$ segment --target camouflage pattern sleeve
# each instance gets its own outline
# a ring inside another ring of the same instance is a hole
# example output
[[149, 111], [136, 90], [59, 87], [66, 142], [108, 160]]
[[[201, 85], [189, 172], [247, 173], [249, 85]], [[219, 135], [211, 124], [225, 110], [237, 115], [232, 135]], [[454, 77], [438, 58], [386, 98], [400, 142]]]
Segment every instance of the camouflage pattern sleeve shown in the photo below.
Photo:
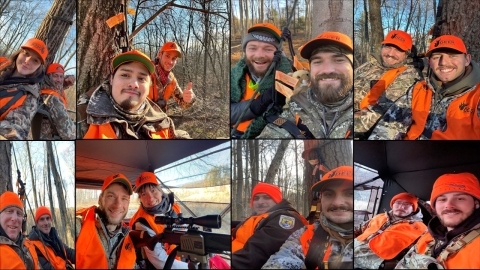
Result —
[[[179, 87], [178, 82], [175, 78], [175, 82], [176, 86], [172, 95], [175, 100], [179, 106], [183, 108], [183, 109], [187, 109], [191, 107], [192, 107], [196, 100], [196, 96], [194, 95], [190, 103], [187, 103], [183, 98], [183, 92], [181, 88]], [[171, 83], [173, 83], [172, 81]]]
[[46, 101], [46, 106], [52, 120], [53, 124], [59, 135], [63, 140], [71, 140], [75, 139], [76, 135], [75, 136], [76, 131], [75, 124], [70, 118], [63, 102], [57, 97], [53, 95], [42, 95], [42, 99]]
[[270, 257], [267, 262], [263, 265], [262, 269], [307, 269], [304, 262], [305, 258], [300, 241], [300, 237], [305, 231], [307, 227], [303, 227], [293, 233], [289, 237], [281, 247], [280, 250]]
[[[395, 269], [445, 269], [438, 260], [428, 255], [416, 253], [416, 246], [413, 246], [400, 261], [396, 265]], [[435, 265], [436, 268], [431, 266]]]
[[0, 135], [4, 137], [8, 140], [26, 140], [28, 136], [30, 130], [31, 122], [33, 118], [36, 113], [38, 106], [38, 101], [36, 97], [28, 93], [22, 105], [12, 110], [5, 116], [4, 120], [0, 121]]

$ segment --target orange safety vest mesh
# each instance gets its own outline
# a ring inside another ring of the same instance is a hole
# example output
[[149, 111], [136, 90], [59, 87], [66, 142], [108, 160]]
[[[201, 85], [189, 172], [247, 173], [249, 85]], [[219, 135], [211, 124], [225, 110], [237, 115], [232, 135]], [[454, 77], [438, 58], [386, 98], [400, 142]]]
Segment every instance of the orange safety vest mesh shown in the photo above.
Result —
[[[84, 139], [116, 139], [118, 138], [110, 123], [106, 123], [99, 125], [91, 124], [90, 123], [89, 128], [83, 138]], [[168, 128], [155, 132], [150, 132], [150, 136], [151, 135], [153, 139], [166, 139], [171, 138], [170, 133]]]
[[67, 102], [65, 93], [62, 88], [62, 94], [58, 93], [58, 92], [51, 89], [42, 89], [40, 93], [41, 95], [44, 94], [57, 96], [63, 102], [65, 106], [66, 109], [67, 107]]
[[[243, 97], [240, 101], [240, 102], [244, 101], [248, 101], [252, 97], [255, 92], [255, 90], [249, 87], [250, 82], [250, 78], [248, 74], [246, 74], [246, 89]], [[250, 119], [239, 123], [238, 127], [237, 128], [238, 131], [245, 132], [247, 129], [249, 125], [254, 119]], [[257, 96], [256, 95], [255, 100], [259, 95], [258, 93]]]
[[[449, 104], [446, 113], [446, 117], [447, 129], [443, 132], [439, 130], [434, 131], [430, 139], [435, 140], [469, 140], [480, 139], [480, 120], [478, 117], [478, 106], [480, 99], [480, 84], [476, 84], [475, 89], [456, 98]], [[408, 131], [405, 139], [410, 140], [415, 140], [422, 134], [429, 114], [432, 100], [433, 91], [429, 90], [427, 82], [423, 81], [416, 84], [412, 93], [412, 125]]]
[[[76, 242], [76, 269], [90, 269], [94, 268], [99, 269], [108, 269], [108, 263], [107, 256], [104, 249], [97, 232], [95, 224], [95, 213], [96, 205], [88, 208], [77, 210], [76, 215], [82, 215], [82, 226]], [[135, 249], [131, 239], [128, 234], [123, 240], [121, 249], [116, 266], [117, 269], [133, 269], [135, 264], [136, 258]]]
[[[54, 269], [66, 269], [66, 261], [61, 257], [56, 255], [52, 247], [48, 246], [44, 246], [40, 240], [31, 240], [31, 241], [38, 249], [42, 254], [45, 259], [50, 262], [50, 263]], [[62, 250], [65, 255], [65, 258], [67, 258], [66, 252], [64, 247], [62, 247]]]
[[[426, 225], [421, 222], [410, 223], [406, 221], [407, 222], [401, 222], [391, 225], [385, 229], [379, 234], [370, 239], [368, 244], [371, 250], [382, 259], [389, 260], [394, 258], [403, 250], [411, 245], [426, 229]], [[387, 216], [383, 214], [375, 217], [371, 220], [367, 228], [361, 235], [357, 237], [357, 240], [362, 241], [366, 241], [367, 238], [373, 234], [378, 232], [387, 221]], [[391, 240], [395, 238], [395, 241]]]
[[[6, 244], [0, 244], [0, 253], [2, 258], [0, 261], [0, 269], [25, 269], [27, 268], [24, 262], [17, 253], [16, 251]], [[24, 245], [28, 250], [33, 259], [35, 269], [39, 269], [38, 258], [37, 254], [35, 250], [35, 247], [27, 237], [24, 241]]]
[[408, 67], [404, 66], [403, 67], [392, 69], [384, 73], [380, 79], [375, 84], [370, 90], [360, 103], [360, 109], [366, 109], [370, 105], [375, 105], [378, 99], [399, 74], [400, 74]]

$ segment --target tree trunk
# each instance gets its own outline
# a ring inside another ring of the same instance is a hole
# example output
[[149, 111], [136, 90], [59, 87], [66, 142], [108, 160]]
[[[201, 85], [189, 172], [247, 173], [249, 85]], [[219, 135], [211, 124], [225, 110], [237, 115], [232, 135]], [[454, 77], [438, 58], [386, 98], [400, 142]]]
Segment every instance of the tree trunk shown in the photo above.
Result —
[[237, 158], [237, 173], [236, 171], [237, 179], [237, 184], [236, 205], [236, 210], [237, 208], [236, 219], [238, 220], [242, 220], [244, 219], [243, 214], [243, 205], [241, 205], [242, 200], [243, 186], [243, 181], [242, 150], [242, 140], [238, 140], [236, 141], [237, 145], [237, 150], [236, 154]]
[[52, 189], [51, 180], [51, 176], [49, 168], [52, 161], [51, 159], [50, 161], [50, 156], [47, 149], [45, 149], [46, 160], [47, 164], [47, 171], [48, 189], [48, 193], [50, 205], [50, 209], [52, 216], [52, 222], [54, 227], [56, 227], [58, 232], [62, 234], [60, 235], [63, 236], [65, 235], [61, 233], [66, 230], [63, 228], [58, 227], [59, 223], [56, 217], [54, 205], [53, 200]]
[[313, 16], [312, 38], [313, 38], [321, 33], [328, 31], [335, 31], [343, 33], [350, 37], [353, 37], [353, 0], [319, 0], [317, 1], [313, 1], [313, 11], [322, 11], [322, 16]]
[[371, 41], [369, 42], [371, 45], [371, 52], [378, 52], [380, 51], [381, 43], [384, 39], [381, 14], [380, 5], [381, 0], [369, 0], [369, 6], [370, 12], [369, 16], [370, 26], [372, 37]]
[[31, 176], [32, 180], [32, 186], [34, 197], [35, 209], [37, 209], [39, 207], [37, 197], [37, 191], [36, 186], [35, 179], [32, 166], [31, 159], [31, 155], [28, 141], [25, 141], [28, 154], [28, 158], [30, 169]]
[[46, 44], [48, 51], [48, 55], [46, 61], [47, 65], [53, 62], [56, 53], [62, 43], [72, 24], [76, 9], [76, 1], [66, 0], [55, 0], [47, 14], [44, 18], [41, 24], [35, 33], [35, 37], [43, 40]]
[[281, 140], [274, 157], [268, 170], [265, 178], [264, 182], [268, 183], [273, 184], [276, 174], [277, 174], [284, 155], [290, 140]]
[[11, 178], [12, 173], [11, 158], [11, 142], [7, 141], [3, 141], [1, 142], [0, 143], [0, 194], [2, 194], [7, 191], [12, 191], [13, 193], [12, 176]]
[[[299, 210], [300, 206], [299, 191], [301, 190], [299, 186], [299, 179], [298, 166], [298, 162], [295, 162], [296, 174], [296, 184], [295, 188], [296, 192], [295, 191], [296, 201], [296, 209]], [[298, 161], [298, 149], [297, 140], [294, 141], [295, 145], [295, 161]]]

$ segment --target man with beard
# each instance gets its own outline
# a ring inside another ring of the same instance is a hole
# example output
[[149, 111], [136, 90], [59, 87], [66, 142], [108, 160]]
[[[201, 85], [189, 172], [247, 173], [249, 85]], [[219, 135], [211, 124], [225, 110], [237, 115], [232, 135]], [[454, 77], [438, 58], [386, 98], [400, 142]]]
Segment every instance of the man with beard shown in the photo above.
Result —
[[235, 228], [232, 233], [232, 269], [258, 269], [267, 261], [270, 256], [276, 252], [287, 238], [294, 232], [308, 223], [293, 207], [288, 201], [282, 198], [282, 194], [279, 187], [266, 183], [259, 182], [253, 189], [250, 204], [254, 210], [253, 214]]
[[65, 245], [60, 239], [56, 230], [52, 225], [52, 216], [50, 210], [44, 206], [40, 206], [36, 211], [34, 220], [37, 226], [33, 226], [31, 231], [28, 237], [35, 246], [38, 257], [39, 263], [42, 269], [74, 269], [71, 263], [75, 264], [75, 250]]
[[129, 236], [129, 228], [123, 221], [128, 211], [130, 197], [133, 192], [130, 181], [123, 174], [112, 174], [105, 179], [98, 201], [99, 206], [94, 206], [76, 211], [76, 268], [81, 269], [134, 269], [136, 257], [134, 245]]
[[[230, 124], [232, 129], [240, 118], [242, 112], [246, 110], [235, 132], [232, 137], [248, 139], [257, 137], [267, 124], [262, 115], [266, 112], [268, 108], [274, 104], [281, 107], [285, 104], [285, 96], [274, 90], [275, 74], [273, 72], [266, 77], [265, 76], [272, 62], [276, 62], [276, 70], [286, 73], [292, 72], [290, 63], [287, 58], [283, 56], [279, 46], [282, 36], [280, 30], [270, 23], [261, 23], [252, 26], [248, 30], [242, 41], [242, 47], [245, 54], [231, 70], [231, 105]], [[249, 107], [247, 107], [250, 99], [254, 94], [258, 87], [259, 89], [257, 95]]]
[[304, 227], [298, 230], [291, 235], [282, 246], [278, 252], [271, 256], [262, 269], [352, 269], [353, 262], [353, 166], [340, 166], [325, 174], [319, 182], [315, 183], [312, 187], [312, 192], [320, 192], [321, 208], [320, 218], [310, 225]]
[[367, 139], [370, 132], [373, 127], [381, 117], [397, 99], [405, 94], [407, 89], [417, 81], [424, 79], [421, 70], [417, 70], [413, 61], [409, 56], [412, 49], [412, 37], [407, 33], [400, 30], [391, 30], [382, 43], [380, 53], [373, 54], [368, 61], [359, 67], [355, 69], [354, 84], [354, 124], [355, 138]]
[[416, 196], [412, 194], [404, 192], [396, 195], [392, 198], [390, 203], [391, 211], [376, 215], [372, 219], [360, 224], [359, 228], [354, 231], [355, 238], [354, 243], [354, 268], [369, 269], [393, 269], [398, 262], [405, 254], [408, 250], [425, 231], [426, 226], [422, 221], [423, 216], [418, 205], [418, 200]]
[[70, 140], [75, 139], [75, 124], [71, 119], [67, 111], [67, 98], [63, 89], [64, 83], [67, 85], [73, 85], [73, 76], [68, 76], [64, 79], [64, 67], [58, 63], [53, 63], [48, 66], [40, 95], [42, 106], [38, 107], [48, 112], [49, 118], [46, 114], [41, 120], [40, 139], [43, 140], [51, 140], [55, 139]]
[[307, 90], [292, 96], [288, 107], [276, 120], [272, 120], [257, 138], [353, 138], [353, 94], [352, 90], [353, 84], [353, 44], [351, 38], [339, 32], [325, 32], [305, 44], [300, 50], [300, 55], [304, 58], [309, 60], [311, 85]]
[[480, 249], [480, 184], [478, 178], [470, 173], [465, 172], [454, 174], [445, 174], [439, 177], [435, 182], [432, 191], [430, 201], [437, 215], [428, 223], [428, 230], [408, 252], [395, 268], [398, 269], [480, 269], [480, 258], [477, 253]]
[[461, 38], [451, 35], [443, 35], [432, 41], [427, 52], [429, 67], [427, 74], [430, 74], [426, 80], [418, 82], [407, 90], [406, 94], [398, 99], [387, 111], [374, 129], [369, 139], [378, 140], [427, 140], [431, 139], [440, 140], [476, 140], [480, 139], [480, 68], [467, 52], [465, 45]]
[[96, 89], [89, 98], [87, 93], [81, 96], [77, 104], [81, 115], [84, 111], [87, 118], [81, 120], [81, 129], [84, 139], [163, 139], [190, 138], [185, 131], [176, 130], [172, 121], [160, 108], [157, 104], [147, 98], [150, 91], [156, 91], [156, 87], [153, 81], [155, 69], [149, 57], [138, 50], [134, 50], [117, 55], [112, 61], [112, 74], [109, 81], [105, 82]]

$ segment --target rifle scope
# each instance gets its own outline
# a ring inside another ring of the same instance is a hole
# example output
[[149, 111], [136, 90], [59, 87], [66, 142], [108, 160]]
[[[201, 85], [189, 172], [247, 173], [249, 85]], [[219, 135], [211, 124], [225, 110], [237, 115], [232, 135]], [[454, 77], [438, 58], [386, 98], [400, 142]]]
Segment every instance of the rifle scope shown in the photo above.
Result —
[[168, 226], [185, 224], [192, 225], [196, 225], [205, 227], [210, 228], [217, 229], [221, 228], [221, 215], [206, 215], [198, 217], [191, 217], [185, 218], [179, 213], [179, 217], [161, 216], [155, 216], [155, 224], [163, 224]]

